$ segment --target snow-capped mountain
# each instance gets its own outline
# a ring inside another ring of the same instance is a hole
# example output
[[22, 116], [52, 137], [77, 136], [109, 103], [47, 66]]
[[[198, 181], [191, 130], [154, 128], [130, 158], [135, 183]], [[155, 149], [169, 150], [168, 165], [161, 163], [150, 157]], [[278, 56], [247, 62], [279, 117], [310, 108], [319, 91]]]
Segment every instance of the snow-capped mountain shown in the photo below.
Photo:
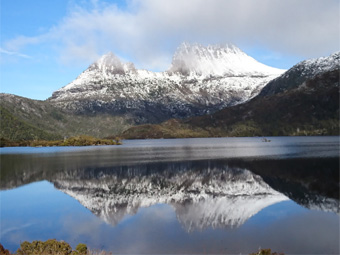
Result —
[[84, 206], [108, 223], [116, 226], [125, 216], [137, 213], [138, 209], [162, 203], [171, 205], [176, 213], [178, 220], [187, 231], [191, 231], [210, 227], [217, 228], [232, 228], [241, 226], [248, 219], [267, 206], [289, 199], [287, 197], [274, 190], [258, 176], [245, 169], [225, 166], [216, 168], [215, 167], [200, 169], [191, 168], [187, 163], [176, 167], [172, 167], [159, 171], [145, 167], [118, 168], [113, 171], [104, 171], [96, 174], [97, 179], [89, 172], [87, 177], [77, 179], [63, 175], [54, 182], [55, 187], [78, 200]]
[[261, 92], [259, 96], [266, 96], [275, 94], [283, 92], [288, 90], [299, 87], [304, 87], [306, 81], [314, 78], [319, 75], [329, 72], [335, 71], [340, 72], [340, 52], [336, 52], [329, 56], [306, 60], [299, 63], [295, 65], [287, 71], [280, 76], [274, 79], [265, 86]]
[[183, 75], [188, 75], [202, 77], [206, 78], [211, 76], [220, 77], [225, 76], [229, 77], [256, 76], [265, 76], [278, 74], [282, 74], [283, 70], [270, 67], [258, 62], [253, 58], [249, 56], [235, 46], [230, 44], [224, 45], [211, 45], [204, 47], [199, 44], [194, 44], [182, 43], [174, 54], [172, 64], [168, 72], [179, 73]]
[[340, 53], [338, 52], [326, 57], [304, 61], [294, 66], [280, 76], [269, 82], [256, 97], [244, 103], [231, 108], [227, 107], [215, 113], [177, 122], [168, 121], [158, 125], [138, 126], [129, 128], [123, 132], [123, 136], [128, 139], [155, 138], [161, 138], [165, 136], [169, 138], [182, 137], [181, 134], [191, 129], [191, 137], [198, 137], [217, 136], [221, 137], [236, 136], [275, 136], [279, 134], [288, 136], [305, 135], [339, 135], [339, 93]]
[[180, 118], [210, 113], [231, 105], [242, 103], [257, 95], [268, 82], [283, 73], [285, 71], [264, 65], [247, 55], [234, 45], [216, 46], [209, 46], [205, 47], [201, 45], [183, 43], [175, 52], [170, 70], [163, 72], [153, 72], [145, 70], [136, 69], [132, 63], [124, 63], [112, 53], [108, 53], [95, 62], [74, 81], [53, 93], [49, 101], [60, 108], [77, 113], [107, 113], [115, 115], [127, 114], [134, 117], [136, 123], [159, 122], [171, 118]]

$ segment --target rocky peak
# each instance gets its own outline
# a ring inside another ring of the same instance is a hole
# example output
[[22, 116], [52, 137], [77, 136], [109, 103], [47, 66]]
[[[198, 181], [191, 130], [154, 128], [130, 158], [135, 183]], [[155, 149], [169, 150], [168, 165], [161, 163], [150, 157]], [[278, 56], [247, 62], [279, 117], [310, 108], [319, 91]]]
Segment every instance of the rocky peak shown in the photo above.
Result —
[[239, 49], [239, 48], [232, 44], [218, 45], [213, 45], [203, 46], [202, 44], [196, 43], [191, 44], [186, 42], [183, 42], [177, 49], [174, 55], [174, 58], [180, 57], [185, 55], [188, 54], [193, 54], [197, 56], [198, 57], [203, 57], [205, 56], [209, 58], [221, 58], [223, 53], [236, 54], [245, 54], [244, 52]]
[[136, 70], [134, 64], [130, 62], [125, 63], [120, 60], [116, 55], [111, 52], [108, 52], [108, 53], [104, 55], [101, 57], [89, 67], [89, 70], [98, 70], [106, 74], [124, 74], [127, 72]]
[[172, 62], [172, 64], [168, 72], [173, 73], [179, 73], [183, 75], [215, 76], [266, 76], [281, 73], [285, 70], [273, 68], [260, 63], [246, 54], [237, 47], [231, 44], [219, 45], [212, 45], [204, 46], [200, 44], [196, 44], [182, 43], [175, 52]]

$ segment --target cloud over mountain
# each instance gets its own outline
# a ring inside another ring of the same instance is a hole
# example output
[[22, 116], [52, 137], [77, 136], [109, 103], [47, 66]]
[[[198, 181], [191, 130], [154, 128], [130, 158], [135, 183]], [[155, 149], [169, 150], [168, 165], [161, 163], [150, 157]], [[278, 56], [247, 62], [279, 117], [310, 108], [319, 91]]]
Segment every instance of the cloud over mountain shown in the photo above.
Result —
[[239, 1], [235, 0], [226, 1], [216, 0], [205, 1], [201, 0], [171, 1], [149, 0], [129, 0], [124, 7], [101, 1], [93, 1], [85, 6], [74, 6], [70, 7], [67, 15], [55, 26], [50, 28], [47, 33], [29, 37], [23, 35], [6, 42], [4, 47], [9, 51], [19, 51], [27, 45], [49, 44], [58, 50], [61, 60], [65, 62], [84, 61], [93, 61], [100, 55], [110, 50], [119, 53], [120, 57], [135, 61], [137, 67], [165, 70], [177, 45], [183, 41], [194, 41], [206, 44], [211, 43], [232, 42], [244, 48], [256, 45], [274, 51], [292, 55], [298, 55], [304, 58], [318, 57], [339, 50], [339, 2], [335, 0], [327, 0], [323, 1], [313, 0], [287, 1], [269, 0], [254, 1], [250, 0]]

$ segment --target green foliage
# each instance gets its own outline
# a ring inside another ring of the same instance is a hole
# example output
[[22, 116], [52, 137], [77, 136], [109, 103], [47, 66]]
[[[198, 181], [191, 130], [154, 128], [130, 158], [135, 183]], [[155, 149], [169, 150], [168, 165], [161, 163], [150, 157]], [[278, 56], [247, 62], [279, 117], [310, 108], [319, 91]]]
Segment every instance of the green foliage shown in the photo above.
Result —
[[63, 114], [62, 114], [56, 110], [52, 110], [50, 115], [52, 115], [50, 116], [58, 121], [64, 121], [64, 118]]
[[[107, 251], [99, 250], [98, 251], [94, 250], [89, 250], [86, 244], [80, 243], [77, 245], [75, 250], [72, 250], [71, 246], [66, 242], [62, 241], [58, 241], [54, 239], [51, 239], [44, 242], [42, 241], [25, 242], [21, 243], [20, 247], [15, 254], [18, 255], [88, 255], [112, 255], [112, 253]], [[11, 253], [0, 244], [0, 255], [11, 255]]]
[[40, 241], [34, 241], [31, 243], [26, 241], [22, 243], [21, 243], [20, 247], [17, 251], [17, 255], [67, 255], [71, 254], [72, 250], [71, 246], [67, 243], [63, 241], [56, 241], [55, 239], [51, 239], [44, 242]]
[[123, 132], [121, 136], [126, 139], [145, 139], [150, 138], [154, 139], [161, 138], [186, 138], [201, 137], [205, 137], [210, 136], [208, 131], [198, 128], [194, 129], [190, 126], [179, 121], [174, 119], [171, 119], [159, 125], [154, 125], [148, 124], [132, 127], [127, 130]]
[[253, 121], [246, 121], [242, 122], [238, 122], [231, 126], [229, 130], [228, 131], [228, 136], [239, 137], [244, 137], [261, 136], [262, 132], [261, 128]]
[[81, 243], [77, 245], [76, 250], [79, 254], [84, 255], [88, 254], [87, 253], [87, 248], [86, 244], [83, 244]]
[[97, 137], [104, 137], [121, 133], [125, 129], [131, 126], [132, 120], [127, 115], [119, 116], [115, 116], [108, 114], [99, 114], [90, 116], [85, 114], [74, 114], [63, 111], [51, 104], [48, 100], [44, 101], [34, 100], [13, 95], [5, 94], [0, 94], [0, 126], [1, 124], [0, 136], [10, 140], [56, 140], [61, 139], [65, 136], [91, 135]]
[[115, 145], [117, 144], [116, 141], [107, 139], [100, 139], [89, 136], [83, 135], [81, 136], [73, 137], [66, 139], [62, 142], [61, 142], [60, 146], [80, 146], [99, 145]]
[[49, 140], [61, 138], [62, 136], [49, 133], [39, 128], [33, 126], [29, 124], [24, 121], [17, 118], [6, 109], [0, 106], [0, 123], [1, 125], [0, 136], [6, 139], [13, 140], [33, 140], [38, 139]]
[[73, 255], [87, 255], [88, 253], [88, 249], [86, 244], [79, 243], [76, 248], [76, 250], [75, 250], [70, 254]]

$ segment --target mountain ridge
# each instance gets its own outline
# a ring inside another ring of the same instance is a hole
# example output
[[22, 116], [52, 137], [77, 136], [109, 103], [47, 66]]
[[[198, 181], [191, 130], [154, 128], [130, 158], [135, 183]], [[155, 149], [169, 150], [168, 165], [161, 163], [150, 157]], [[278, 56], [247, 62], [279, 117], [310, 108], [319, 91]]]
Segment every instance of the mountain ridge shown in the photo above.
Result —
[[124, 63], [111, 52], [103, 56], [80, 75], [77, 79], [60, 89], [54, 92], [48, 100], [50, 103], [63, 110], [80, 114], [97, 114], [106, 113], [113, 114], [130, 113], [136, 124], [151, 123], [158, 123], [171, 118], [183, 118], [211, 113], [228, 106], [235, 105], [246, 101], [258, 94], [265, 84], [284, 71], [263, 65], [247, 55], [235, 46], [227, 46], [223, 47], [182, 44], [175, 53], [172, 65], [168, 71], [162, 72], [153, 72], [145, 70], [136, 69], [132, 63]]
[[[264, 69], [262, 64], [257, 61], [251, 73], [244, 69], [253, 66], [239, 63], [253, 63], [254, 59], [248, 56], [234, 45], [219, 45], [205, 46], [183, 43], [174, 54], [172, 66], [166, 72], [154, 72], [138, 69], [131, 63], [122, 61], [112, 53], [107, 53], [92, 64], [72, 82], [54, 92], [48, 100], [41, 101], [5, 94], [0, 94], [1, 118], [2, 122], [7, 121], [6, 125], [2, 125], [1, 137], [8, 139], [43, 139], [55, 137], [59, 138], [84, 134], [99, 137], [104, 137], [121, 135], [126, 138], [162, 138], [185, 137], [285, 135], [306, 135], [339, 134], [338, 113], [339, 51], [328, 57], [302, 61], [281, 75], [275, 74], [277, 69], [269, 67]], [[235, 59], [232, 74], [227, 56]], [[187, 56], [193, 54], [192, 60], [184, 61]], [[189, 67], [198, 62], [202, 64]], [[221, 68], [214, 68], [221, 63]]]
[[283, 92], [284, 90], [291, 89], [298, 86], [303, 84], [306, 80], [314, 78], [318, 75], [322, 73], [333, 71], [339, 71], [340, 61], [340, 52], [336, 52], [327, 57], [323, 57], [301, 61], [295, 65], [283, 74], [269, 82], [261, 91], [258, 96], [266, 96], [275, 94]]
[[241, 136], [266, 136], [289, 135], [339, 135], [339, 127], [339, 51], [328, 57], [304, 61], [299, 63], [277, 78], [268, 83], [258, 95], [245, 103], [228, 107], [209, 115], [181, 120], [170, 120], [159, 125], [139, 126], [133, 127], [123, 132], [123, 137], [131, 139], [133, 138], [188, 137]]

